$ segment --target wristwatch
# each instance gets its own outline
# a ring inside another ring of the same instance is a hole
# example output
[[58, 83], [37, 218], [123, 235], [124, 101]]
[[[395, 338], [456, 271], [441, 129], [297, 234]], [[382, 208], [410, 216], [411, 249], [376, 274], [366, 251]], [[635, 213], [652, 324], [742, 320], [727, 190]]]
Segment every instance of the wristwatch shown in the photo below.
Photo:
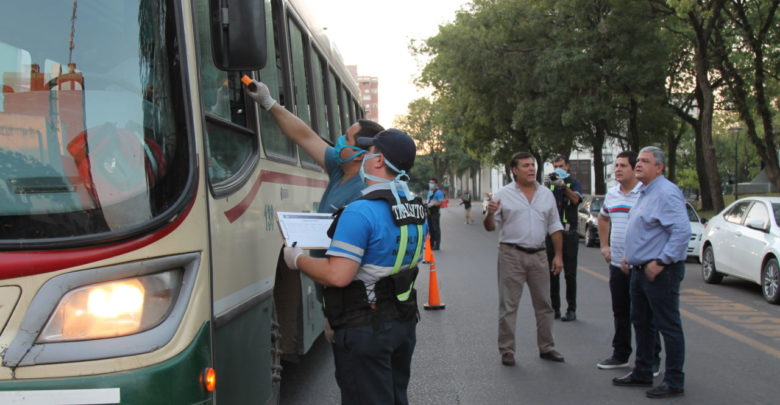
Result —
[[655, 263], [659, 266], [664, 267], [667, 265], [659, 258], [657, 258], [653, 260], [655, 261]]

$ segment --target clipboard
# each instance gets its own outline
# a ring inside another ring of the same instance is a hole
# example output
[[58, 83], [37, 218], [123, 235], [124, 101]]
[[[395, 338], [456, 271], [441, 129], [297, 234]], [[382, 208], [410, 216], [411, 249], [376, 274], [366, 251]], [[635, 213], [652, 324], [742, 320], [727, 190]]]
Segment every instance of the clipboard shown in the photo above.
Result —
[[293, 244], [303, 249], [329, 249], [332, 240], [327, 236], [327, 231], [334, 219], [331, 213], [280, 212], [276, 212], [277, 222], [286, 246], [293, 246]]

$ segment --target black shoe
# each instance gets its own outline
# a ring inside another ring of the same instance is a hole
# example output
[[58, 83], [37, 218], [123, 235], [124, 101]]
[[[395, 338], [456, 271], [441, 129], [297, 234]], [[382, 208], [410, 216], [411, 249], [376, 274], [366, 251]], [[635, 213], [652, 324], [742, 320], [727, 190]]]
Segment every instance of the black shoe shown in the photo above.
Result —
[[638, 380], [634, 378], [632, 372], [622, 377], [617, 377], [612, 379], [613, 385], [620, 386], [652, 386], [652, 381], [644, 381]]
[[659, 398], [668, 398], [673, 397], [680, 396], [684, 395], [684, 389], [674, 389], [669, 387], [666, 383], [662, 383], [662, 384], [647, 391], [646, 394], [647, 397], [656, 399]]
[[561, 318], [561, 314], [559, 310], [555, 310], [554, 313], [554, 319], [559, 319]]
[[622, 360], [613, 356], [598, 363], [597, 366], [600, 369], [608, 369], [625, 368], [629, 366], [629, 360]]
[[554, 350], [550, 350], [550, 351], [544, 353], [540, 353], [540, 358], [550, 361], [559, 362], [564, 362], [564, 357], [558, 352]]
[[507, 352], [502, 354], [501, 359], [502, 364], [506, 366], [514, 366], [515, 364], [515, 359], [513, 353], [509, 352]]
[[565, 322], [577, 320], [576, 315], [574, 311], [567, 311], [565, 315], [560, 319]]

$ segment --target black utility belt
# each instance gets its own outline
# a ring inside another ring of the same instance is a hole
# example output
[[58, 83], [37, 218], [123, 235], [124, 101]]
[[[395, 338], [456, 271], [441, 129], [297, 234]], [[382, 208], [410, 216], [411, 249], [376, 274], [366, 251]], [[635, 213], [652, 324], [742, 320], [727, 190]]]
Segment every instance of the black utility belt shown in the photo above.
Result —
[[[641, 271], [645, 270], [646, 266], [650, 263], [655, 261], [656, 260], [652, 260], [650, 261], [649, 261], [639, 265], [634, 265], [630, 267], [633, 269], [639, 270]], [[682, 261], [679, 261], [668, 264], [665, 264], [664, 267], [668, 267], [682, 263]]]
[[546, 250], [546, 247], [534, 248], [528, 248], [520, 245], [509, 243], [501, 242], [502, 245], [513, 247], [517, 249], [526, 253], [532, 254], [540, 252]]

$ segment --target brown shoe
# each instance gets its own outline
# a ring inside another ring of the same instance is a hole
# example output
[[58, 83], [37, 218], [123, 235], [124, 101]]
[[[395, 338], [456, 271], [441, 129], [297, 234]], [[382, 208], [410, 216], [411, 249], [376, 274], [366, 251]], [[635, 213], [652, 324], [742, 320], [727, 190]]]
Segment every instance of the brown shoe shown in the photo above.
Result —
[[544, 353], [540, 353], [540, 358], [550, 361], [559, 362], [564, 362], [564, 358], [560, 353], [555, 350], [551, 350], [549, 351]]
[[506, 366], [514, 366], [515, 364], [515, 359], [513, 353], [509, 352], [507, 352], [502, 354], [501, 359], [502, 364]]

